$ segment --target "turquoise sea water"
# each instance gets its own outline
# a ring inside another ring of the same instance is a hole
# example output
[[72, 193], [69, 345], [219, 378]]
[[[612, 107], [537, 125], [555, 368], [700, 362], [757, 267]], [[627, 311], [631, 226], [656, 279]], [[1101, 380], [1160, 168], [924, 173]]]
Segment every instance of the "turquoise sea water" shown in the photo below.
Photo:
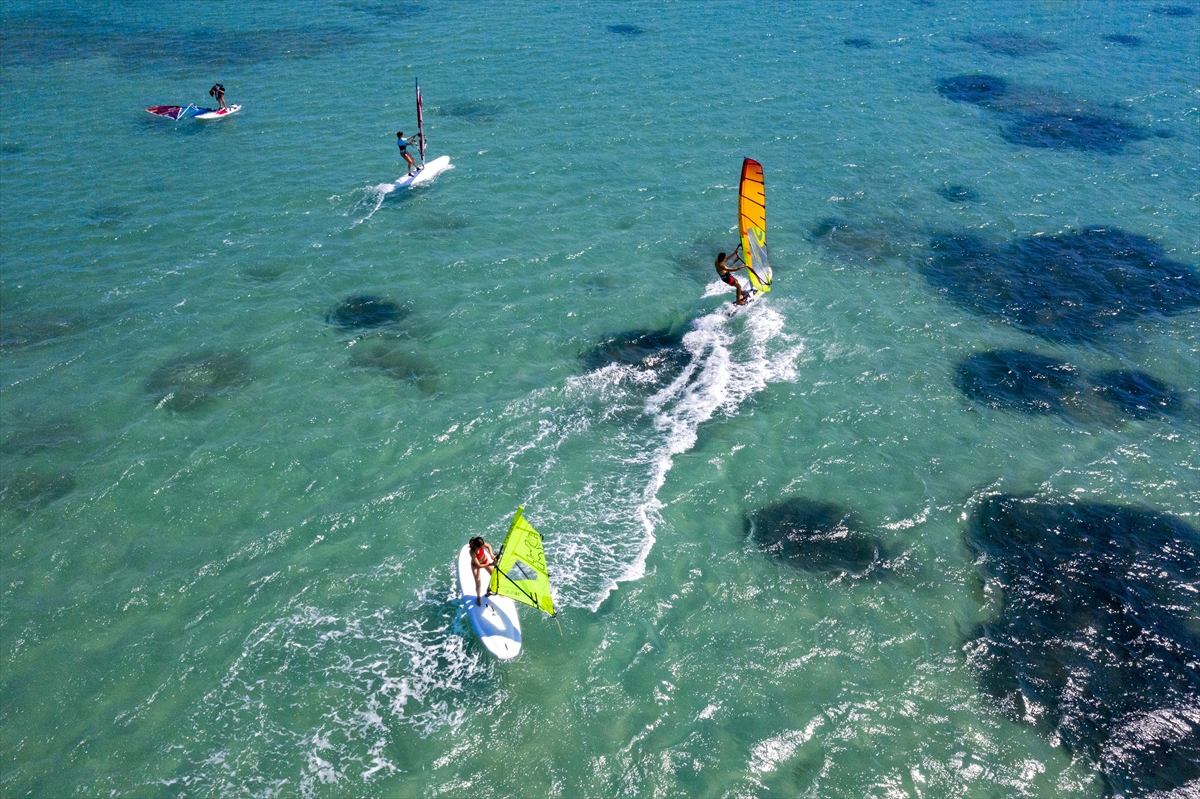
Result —
[[[0, 186], [0, 557], [0, 792], [10, 796], [1101, 796], [1108, 789], [1101, 758], [1009, 713], [986, 692], [968, 644], [998, 605], [966, 532], [982, 499], [996, 493], [1144, 508], [1197, 525], [1198, 316], [1194, 305], [1122, 319], [1097, 333], [1064, 334], [1053, 317], [979, 313], [936, 282], [940, 235], [973, 236], [997, 249], [1109, 226], [1154, 242], [1173, 263], [1200, 264], [1199, 8], [1151, 3], [563, 4], [203, 3], [4, 3]], [[455, 600], [454, 556], [472, 534], [499, 541], [517, 504], [545, 535], [562, 625], [527, 612], [521, 658], [502, 665], [483, 652]], [[1177, 413], [1134, 418], [1085, 397], [1061, 413], [1031, 414], [972, 400], [955, 380], [966, 357], [1015, 349], [1070, 363], [1078, 375], [1137, 370], [1175, 388]], [[880, 551], [868, 573], [811, 568], [764, 554], [746, 529], [757, 510], [796, 496], [848, 509]], [[765, 167], [774, 291], [734, 318], [711, 260], [736, 244], [736, 184], [744, 155]], [[448, 153], [455, 168], [412, 192], [383, 191], [402, 171], [394, 131], [416, 129], [411, 92], [421, 78], [431, 158]], [[672, 329], [668, 362], [596, 363], [585, 356], [617, 333]], [[244, 111], [217, 123], [152, 118], [145, 105], [202, 103], [215, 80]], [[411, 309], [393, 325], [347, 330], [331, 323], [340, 302], [368, 294]], [[1021, 138], [1036, 109], [1069, 107], [1106, 129], [1066, 130], [1051, 146]], [[938, 81], [967, 74], [1000, 77], [1012, 89], [993, 104], [955, 101]], [[1096, 318], [1131, 303], [1117, 288]]]

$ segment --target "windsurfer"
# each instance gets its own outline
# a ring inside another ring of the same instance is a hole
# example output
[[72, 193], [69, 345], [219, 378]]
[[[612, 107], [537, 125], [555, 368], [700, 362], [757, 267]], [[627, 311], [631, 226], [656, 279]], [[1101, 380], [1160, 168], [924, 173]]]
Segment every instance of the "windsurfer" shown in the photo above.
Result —
[[482, 537], [473, 537], [469, 542], [472, 572], [475, 579], [477, 598], [477, 606], [482, 604], [482, 592], [481, 571], [486, 570], [490, 579], [496, 560], [494, 553], [490, 545], [486, 543]]
[[412, 176], [417, 169], [415, 162], [411, 155], [407, 152], [407, 148], [409, 141], [404, 138], [402, 131], [397, 132], [398, 145], [400, 153], [408, 165], [408, 176]]
[[[723, 282], [735, 287], [736, 291], [735, 305], [745, 305], [749, 298], [749, 294], [745, 292], [732, 273], [740, 270], [746, 268], [746, 264], [738, 267], [733, 267], [728, 264], [726, 253], [722, 252], [718, 254], [715, 262], [715, 266], [717, 273]], [[730, 257], [739, 259], [736, 253]]]
[[227, 107], [224, 97], [225, 95], [225, 87], [219, 83], [216, 83], [209, 91], [210, 96], [214, 97], [218, 102], [219, 109], [226, 109]]

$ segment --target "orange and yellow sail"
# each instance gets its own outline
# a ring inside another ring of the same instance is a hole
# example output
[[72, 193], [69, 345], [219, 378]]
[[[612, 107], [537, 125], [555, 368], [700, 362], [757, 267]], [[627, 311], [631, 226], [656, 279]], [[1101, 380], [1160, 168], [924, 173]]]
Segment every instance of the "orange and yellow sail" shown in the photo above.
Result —
[[753, 159], [744, 158], [740, 184], [738, 214], [742, 256], [750, 282], [754, 290], [764, 293], [770, 291], [772, 276], [766, 240], [765, 187], [762, 165]]

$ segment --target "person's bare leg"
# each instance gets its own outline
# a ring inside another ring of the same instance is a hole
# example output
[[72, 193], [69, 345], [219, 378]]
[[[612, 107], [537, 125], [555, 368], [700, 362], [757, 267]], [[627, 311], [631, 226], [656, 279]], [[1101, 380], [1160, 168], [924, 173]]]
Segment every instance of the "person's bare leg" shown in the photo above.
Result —
[[487, 572], [489, 585], [491, 580], [492, 570], [491, 566], [485, 566], [481, 567], [475, 567], [474, 571], [477, 593], [477, 606], [481, 605], [482, 590], [481, 575], [483, 571]]

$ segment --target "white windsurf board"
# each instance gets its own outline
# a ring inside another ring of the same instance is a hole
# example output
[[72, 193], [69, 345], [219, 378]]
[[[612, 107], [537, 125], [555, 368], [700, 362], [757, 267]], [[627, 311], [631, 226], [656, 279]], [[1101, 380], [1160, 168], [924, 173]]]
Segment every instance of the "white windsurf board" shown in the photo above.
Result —
[[744, 311], [756, 303], [761, 295], [759, 292], [751, 290], [749, 297], [746, 302], [739, 306], [736, 302], [730, 302], [731, 308], [728, 315], [732, 317]]
[[202, 113], [196, 114], [194, 118], [206, 120], [215, 119], [223, 119], [236, 113], [243, 107], [239, 104], [231, 105], [224, 109], [208, 109]]
[[[486, 649], [500, 660], [509, 660], [519, 655], [522, 639], [516, 602], [508, 597], [496, 595], [483, 597], [482, 605], [476, 605], [476, 587], [471, 565], [469, 545], [464, 545], [458, 556], [458, 570], [462, 601], [472, 625]], [[487, 571], [481, 573], [483, 593], [487, 591]]]
[[439, 174], [453, 167], [448, 156], [441, 156], [426, 163], [424, 167], [411, 176], [406, 176], [396, 181], [392, 185], [393, 189], [409, 188], [430, 181]]
[[[736, 302], [731, 302], [732, 308], [729, 314], [730, 318], [756, 302], [762, 293], [755, 289], [753, 285], [743, 271], [732, 273], [733, 277], [741, 288], [748, 296], [746, 303], [737, 306]], [[720, 285], [722, 289], [727, 289], [729, 285], [722, 281]]]

